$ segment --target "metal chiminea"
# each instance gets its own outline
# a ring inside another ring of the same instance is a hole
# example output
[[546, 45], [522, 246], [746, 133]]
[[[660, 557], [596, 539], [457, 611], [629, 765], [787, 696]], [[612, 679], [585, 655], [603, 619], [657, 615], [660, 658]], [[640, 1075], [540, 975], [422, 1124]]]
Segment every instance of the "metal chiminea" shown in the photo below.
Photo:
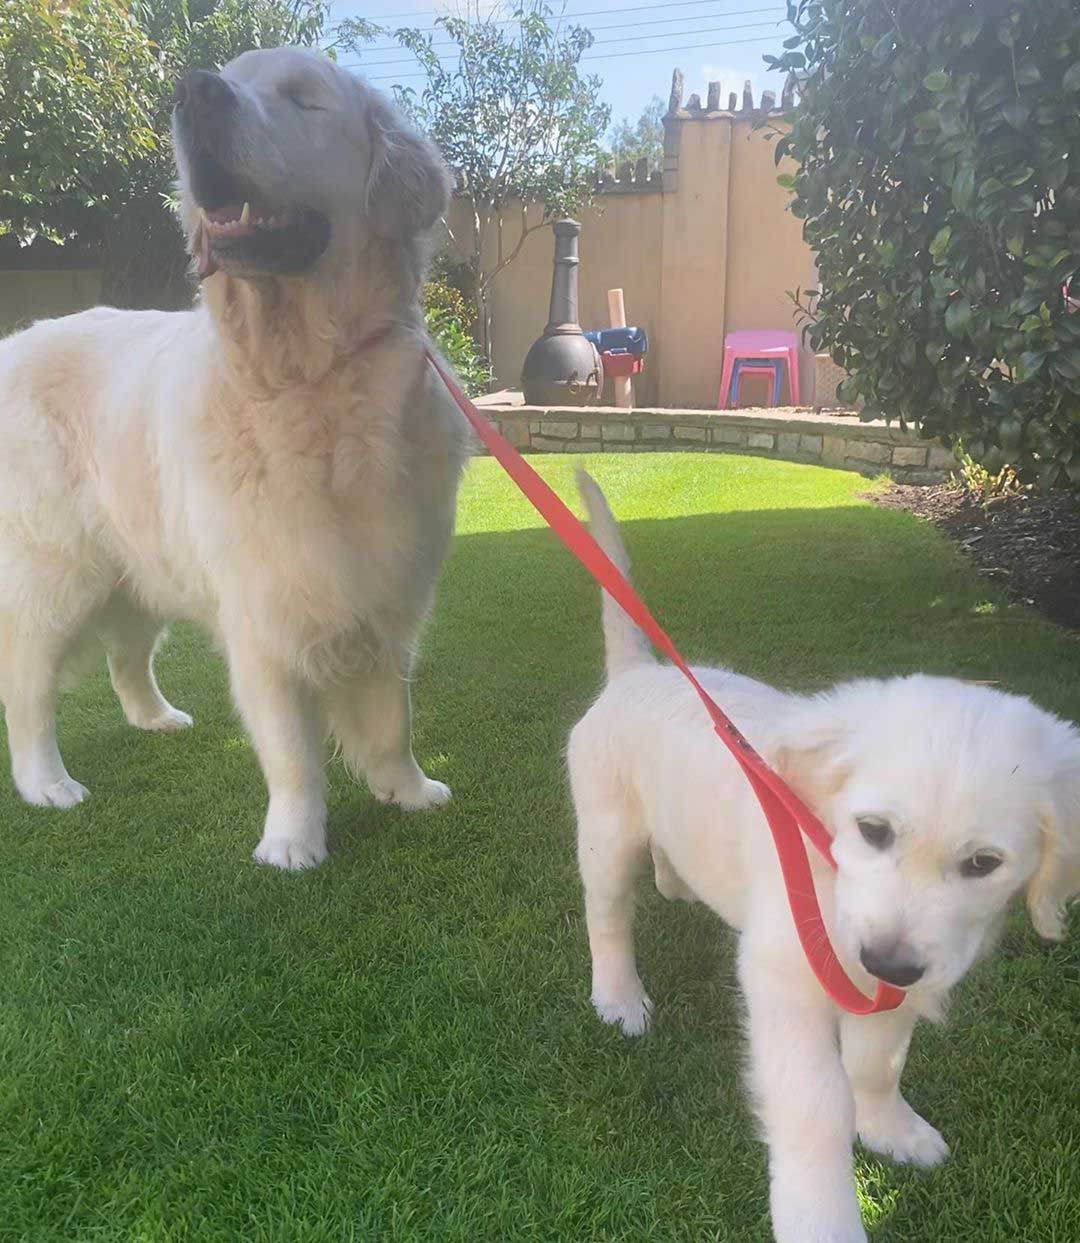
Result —
[[554, 268], [548, 323], [543, 334], [530, 349], [523, 364], [522, 380], [525, 402], [530, 405], [582, 406], [597, 403], [603, 384], [602, 363], [594, 345], [586, 339], [578, 322], [578, 239], [582, 226], [574, 220], [565, 219], [553, 223], [555, 239]]

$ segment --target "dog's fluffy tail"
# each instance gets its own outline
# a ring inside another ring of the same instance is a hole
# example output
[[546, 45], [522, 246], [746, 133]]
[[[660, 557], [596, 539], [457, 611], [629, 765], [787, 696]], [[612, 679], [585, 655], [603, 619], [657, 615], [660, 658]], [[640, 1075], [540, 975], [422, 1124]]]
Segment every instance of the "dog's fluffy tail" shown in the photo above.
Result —
[[[644, 663], [652, 663], [654, 658], [645, 636], [611, 597], [602, 591], [602, 614], [607, 676], [609, 680], [628, 669]], [[625, 577], [629, 578], [630, 565], [629, 558], [615, 519], [603, 493], [596, 482], [580, 467], [576, 473], [579, 492], [588, 514], [591, 533], [599, 545]]]

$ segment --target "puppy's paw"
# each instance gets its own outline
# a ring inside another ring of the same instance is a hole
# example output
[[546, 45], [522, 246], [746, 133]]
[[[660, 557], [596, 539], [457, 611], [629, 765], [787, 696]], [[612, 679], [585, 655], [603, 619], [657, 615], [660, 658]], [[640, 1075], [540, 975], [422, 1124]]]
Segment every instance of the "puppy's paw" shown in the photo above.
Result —
[[140, 724], [140, 728], [153, 731], [172, 732], [192, 727], [194, 723], [192, 716], [169, 705], [165, 710], [151, 720]]
[[859, 1138], [866, 1147], [898, 1162], [912, 1164], [925, 1169], [942, 1163], [949, 1154], [948, 1146], [939, 1132], [919, 1115], [901, 1098], [896, 1098], [888, 1108], [870, 1109], [857, 1107], [856, 1121]]
[[81, 804], [90, 794], [86, 788], [69, 776], [65, 776], [59, 780], [30, 783], [17, 783], [19, 791], [25, 801], [35, 806], [65, 809]]
[[774, 1223], [773, 1231], [776, 1243], [867, 1243], [867, 1235], [861, 1225], [834, 1224], [827, 1222], [819, 1222], [804, 1214], [798, 1222], [786, 1229]]
[[325, 837], [293, 837], [264, 835], [253, 853], [255, 861], [289, 871], [297, 871], [318, 866], [326, 859], [328, 852]]
[[614, 999], [606, 999], [593, 996], [592, 1003], [600, 1019], [605, 1023], [611, 1025], [620, 1025], [625, 1036], [634, 1037], [644, 1034], [649, 1028], [653, 1007], [652, 1000], [642, 992], [626, 998]]

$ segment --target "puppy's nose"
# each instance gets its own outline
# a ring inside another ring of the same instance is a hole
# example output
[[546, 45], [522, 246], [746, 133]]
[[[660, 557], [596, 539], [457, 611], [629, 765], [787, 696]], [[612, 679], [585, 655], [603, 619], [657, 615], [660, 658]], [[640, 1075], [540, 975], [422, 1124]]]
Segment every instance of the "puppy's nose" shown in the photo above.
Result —
[[872, 975], [887, 983], [899, 988], [909, 987], [918, 981], [925, 972], [925, 966], [914, 962], [898, 947], [885, 950], [864, 946], [860, 952], [860, 960], [864, 968]]
[[176, 85], [173, 96], [173, 106], [177, 109], [189, 109], [208, 112], [225, 111], [235, 104], [236, 98], [234, 91], [220, 74], [203, 70], [196, 70], [189, 74]]

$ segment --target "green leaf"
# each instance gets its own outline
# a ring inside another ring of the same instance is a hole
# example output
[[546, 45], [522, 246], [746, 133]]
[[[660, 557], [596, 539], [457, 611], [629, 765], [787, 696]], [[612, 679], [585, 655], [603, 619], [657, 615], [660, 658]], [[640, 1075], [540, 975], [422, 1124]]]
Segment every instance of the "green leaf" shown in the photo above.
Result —
[[1038, 351], [1028, 351], [1020, 356], [1015, 373], [1017, 383], [1024, 383], [1034, 377], [1042, 367], [1045, 359], [1045, 353]]
[[1016, 449], [1021, 443], [1023, 429], [1020, 420], [1014, 417], [1009, 417], [1002, 420], [999, 426], [999, 433], [1002, 445], [1005, 449]]
[[776, 180], [778, 185], [785, 189], [792, 190], [796, 184], [796, 178], [794, 174], [790, 173], [784, 173], [777, 176]]
[[929, 91], [935, 93], [941, 93], [949, 88], [951, 80], [948, 74], [942, 70], [937, 70], [926, 75], [923, 79], [923, 85]]
[[872, 56], [874, 60], [880, 63], [884, 61], [891, 54], [896, 43], [896, 34], [892, 30], [883, 34], [873, 47]]
[[960, 47], [965, 48], [974, 43], [982, 29], [984, 19], [977, 6], [962, 16], [957, 27], [957, 40]]
[[1066, 71], [1063, 76], [1062, 83], [1062, 88], [1064, 92], [1069, 93], [1080, 91], [1080, 61], [1073, 63]]
[[947, 250], [952, 232], [951, 226], [946, 225], [939, 229], [930, 243], [929, 250], [932, 257], [935, 261], [939, 261]]
[[975, 173], [973, 165], [963, 165], [957, 172], [952, 185], [951, 197], [954, 205], [961, 212], [968, 210], [974, 200], [975, 180]]
[[973, 316], [971, 304], [965, 298], [957, 298], [947, 308], [945, 314], [945, 325], [947, 330], [951, 335], [958, 336], [966, 334], [971, 324]]
[[941, 120], [939, 113], [935, 110], [926, 110], [915, 115], [913, 119], [917, 128], [925, 131], [936, 130], [940, 128]]
[[1009, 125], [1018, 130], [1023, 130], [1030, 116], [1030, 108], [1019, 101], [1012, 101], [1003, 105], [1001, 111], [1004, 118]]

